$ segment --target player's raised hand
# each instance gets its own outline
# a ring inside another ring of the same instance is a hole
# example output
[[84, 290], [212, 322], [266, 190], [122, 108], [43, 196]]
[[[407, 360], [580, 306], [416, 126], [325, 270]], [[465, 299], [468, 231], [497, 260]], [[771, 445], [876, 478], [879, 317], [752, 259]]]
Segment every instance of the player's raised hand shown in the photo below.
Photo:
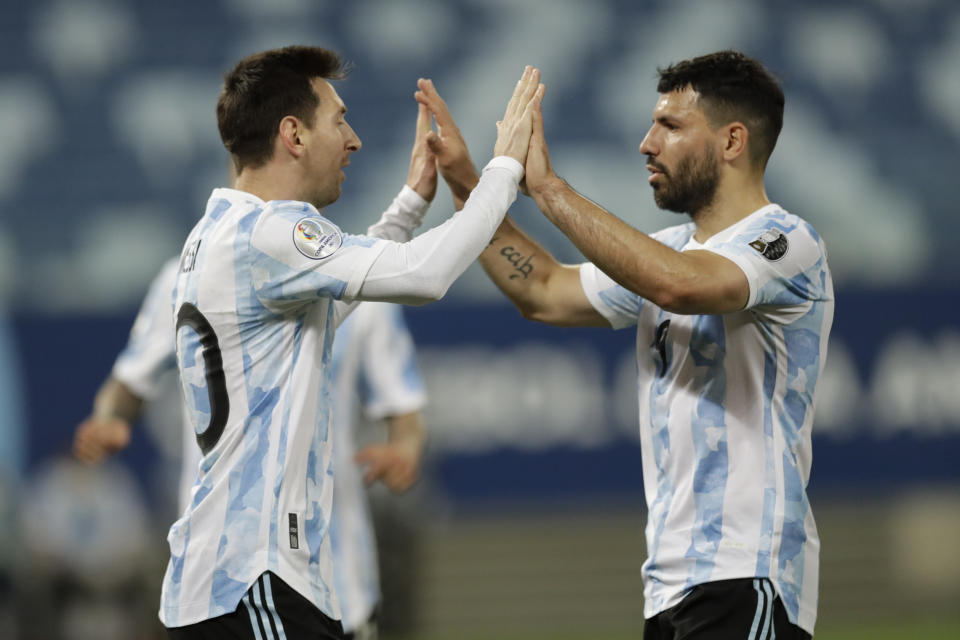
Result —
[[537, 100], [532, 109], [532, 130], [528, 153], [525, 166], [525, 189], [531, 194], [535, 194], [537, 190], [556, 177], [551, 165], [548, 148], [545, 140], [542, 110], [542, 100]]
[[436, 158], [429, 144], [429, 138], [436, 138], [436, 133], [432, 130], [430, 112], [422, 102], [418, 107], [415, 138], [411, 156], [408, 178], [406, 183], [428, 202], [432, 201], [436, 192], [438, 179]]
[[73, 446], [73, 453], [80, 461], [90, 464], [98, 464], [108, 455], [123, 449], [129, 445], [131, 434], [130, 424], [120, 418], [105, 418], [91, 415], [78, 426], [75, 434]]
[[479, 179], [464, 139], [445, 102], [438, 92], [432, 80], [422, 78], [418, 80], [418, 90], [415, 94], [415, 99], [432, 113], [438, 131], [427, 134], [427, 142], [436, 159], [437, 167], [454, 194], [455, 199], [465, 200]]
[[518, 160], [521, 164], [525, 164], [531, 137], [533, 111], [542, 99], [545, 87], [539, 83], [540, 71], [528, 65], [516, 86], [514, 92], [509, 101], [502, 121], [498, 122], [498, 135], [494, 150], [494, 156], [506, 155]]

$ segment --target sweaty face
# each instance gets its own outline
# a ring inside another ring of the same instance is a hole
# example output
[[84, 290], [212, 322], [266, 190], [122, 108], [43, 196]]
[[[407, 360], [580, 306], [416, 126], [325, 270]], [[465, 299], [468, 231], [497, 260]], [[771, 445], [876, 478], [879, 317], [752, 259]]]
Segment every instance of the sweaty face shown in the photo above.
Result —
[[662, 95], [654, 109], [652, 126], [640, 146], [640, 151], [647, 156], [647, 167], [651, 174], [649, 179], [657, 206], [664, 209], [696, 216], [698, 212], [712, 204], [720, 181], [720, 168], [713, 134], [706, 117], [697, 106], [697, 94], [691, 88]]
[[338, 199], [341, 193], [341, 185], [346, 176], [343, 170], [349, 163], [351, 154], [361, 148], [361, 142], [346, 120], [346, 107], [329, 82], [321, 78], [316, 78], [311, 82], [320, 101], [315, 112], [313, 126], [306, 129], [301, 138], [306, 150], [304, 158], [309, 176], [309, 186], [307, 200], [318, 208], [325, 207]]

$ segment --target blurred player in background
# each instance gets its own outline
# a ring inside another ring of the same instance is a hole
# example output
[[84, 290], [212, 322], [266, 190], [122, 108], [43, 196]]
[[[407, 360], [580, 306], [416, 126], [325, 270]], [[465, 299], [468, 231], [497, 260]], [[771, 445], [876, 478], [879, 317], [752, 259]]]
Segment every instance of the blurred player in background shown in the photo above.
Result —
[[483, 250], [515, 197], [530, 139], [532, 113], [543, 92], [538, 71], [527, 67], [508, 104], [491, 160], [462, 210], [440, 225], [407, 242], [436, 190], [437, 170], [427, 142], [434, 136], [425, 107], [419, 109], [416, 141], [406, 188], [367, 237], [344, 234], [318, 211], [339, 199], [344, 171], [361, 142], [345, 119], [346, 108], [329, 81], [345, 77], [338, 55], [317, 47], [289, 47], [250, 55], [227, 74], [217, 105], [218, 128], [237, 170], [233, 189], [214, 189], [205, 213], [185, 242], [175, 289], [177, 361], [187, 409], [203, 455], [191, 501], [168, 535], [171, 553], [161, 597], [160, 617], [172, 638], [245, 637], [338, 638], [343, 636], [329, 531], [335, 479], [330, 424], [332, 408], [331, 350], [335, 328], [359, 300], [423, 303], [438, 299]]
[[[491, 278], [529, 319], [567, 326], [637, 326], [640, 426], [648, 520], [646, 531], [648, 558], [644, 564], [646, 640], [710, 638], [810, 638], [816, 618], [820, 540], [806, 494], [811, 462], [811, 432], [816, 384], [824, 363], [834, 307], [833, 287], [824, 244], [809, 223], [768, 201], [763, 174], [782, 126], [784, 96], [778, 83], [761, 64], [737, 52], [725, 51], [685, 61], [661, 70], [652, 125], [641, 144], [657, 206], [691, 216], [692, 223], [674, 226], [647, 237], [575, 191], [551, 170], [540, 109], [534, 113], [534, 131], [526, 166], [526, 187], [541, 210], [592, 261], [578, 266], [561, 265], [507, 218], [480, 259]], [[477, 180], [469, 155], [443, 102], [427, 82], [417, 98], [429, 106], [446, 137], [432, 142], [442, 174], [462, 200]], [[517, 268], [516, 255], [524, 256], [524, 269]]]
[[[331, 360], [335, 437], [334, 472], [337, 477], [330, 534], [335, 558], [334, 571], [342, 606], [344, 630], [356, 639], [376, 638], [376, 612], [380, 598], [375, 535], [363, 482], [380, 481], [396, 493], [407, 490], [418, 478], [426, 435], [420, 411], [425, 401], [423, 384], [414, 356], [413, 342], [398, 305], [371, 302], [361, 304], [337, 330]], [[78, 426], [74, 447], [76, 457], [92, 464], [129, 445], [132, 425], [141, 415], [145, 402], [155, 400], [161, 377], [175, 367], [172, 293], [180, 260], [169, 260], [153, 282], [137, 316], [129, 340], [95, 399], [93, 414]], [[201, 456], [192, 425], [183, 420], [183, 452], [178, 509], [182, 512], [189, 502]], [[369, 419], [385, 421], [389, 440], [365, 446], [355, 455], [355, 419], [361, 410]], [[362, 478], [361, 465], [367, 465]]]

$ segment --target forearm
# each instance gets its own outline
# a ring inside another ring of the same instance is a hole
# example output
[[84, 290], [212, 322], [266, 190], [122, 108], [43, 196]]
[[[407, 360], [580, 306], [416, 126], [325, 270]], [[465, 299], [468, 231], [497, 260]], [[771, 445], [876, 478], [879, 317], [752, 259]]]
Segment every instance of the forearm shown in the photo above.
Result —
[[444, 223], [424, 233], [407, 243], [392, 243], [385, 248], [370, 268], [357, 297], [364, 300], [378, 300], [411, 304], [420, 304], [441, 298], [450, 286], [476, 258], [486, 245], [516, 197], [517, 187], [522, 171], [518, 163], [511, 161], [512, 165], [498, 162], [488, 166], [481, 180], [463, 208]]
[[123, 420], [129, 423], [133, 423], [140, 417], [144, 403], [143, 399], [132, 391], [124, 383], [111, 376], [103, 383], [96, 396], [94, 402], [93, 415], [98, 418], [107, 419], [115, 418]]
[[525, 318], [557, 326], [609, 326], [608, 322], [594, 308], [587, 298], [580, 281], [580, 265], [567, 265], [559, 263], [551, 254], [530, 238], [508, 217], [501, 225], [485, 251], [481, 254], [480, 263], [493, 282], [515, 305]]
[[462, 209], [464, 204], [479, 181], [479, 177], [471, 164], [457, 167], [456, 170], [443, 171], [442, 176], [450, 189], [456, 210]]
[[367, 235], [399, 242], [408, 242], [412, 237], [414, 232], [420, 225], [430, 203], [408, 185], [405, 185], [381, 216], [378, 222], [368, 228]]
[[553, 256], [523, 232], [508, 215], [503, 221], [479, 259], [480, 264], [494, 283], [517, 307], [526, 318], [538, 320], [542, 314], [542, 309], [548, 305], [549, 297], [546, 293], [548, 280], [552, 270], [563, 268]]
[[632, 227], [573, 189], [558, 177], [532, 194], [543, 214], [565, 234], [587, 259], [622, 286], [665, 309], [680, 313], [697, 313], [709, 310], [703, 307], [704, 297], [708, 293], [712, 274], [702, 268], [704, 264], [694, 256], [677, 251]]
[[388, 440], [391, 444], [401, 446], [417, 453], [418, 458], [424, 447], [426, 439], [426, 431], [420, 411], [415, 411], [410, 413], [386, 417]]

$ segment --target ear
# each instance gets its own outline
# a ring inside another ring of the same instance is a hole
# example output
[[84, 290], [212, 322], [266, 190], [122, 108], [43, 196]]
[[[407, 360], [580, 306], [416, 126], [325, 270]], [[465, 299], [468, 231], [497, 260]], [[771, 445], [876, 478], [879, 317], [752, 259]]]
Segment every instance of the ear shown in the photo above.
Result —
[[301, 141], [301, 136], [304, 130], [302, 123], [296, 117], [287, 115], [280, 121], [278, 129], [278, 139], [283, 148], [291, 155], [297, 159], [304, 153], [304, 147]]
[[746, 152], [749, 139], [749, 131], [743, 123], [736, 121], [726, 125], [723, 129], [725, 136], [723, 147], [723, 156], [726, 161], [732, 161], [742, 155]]

